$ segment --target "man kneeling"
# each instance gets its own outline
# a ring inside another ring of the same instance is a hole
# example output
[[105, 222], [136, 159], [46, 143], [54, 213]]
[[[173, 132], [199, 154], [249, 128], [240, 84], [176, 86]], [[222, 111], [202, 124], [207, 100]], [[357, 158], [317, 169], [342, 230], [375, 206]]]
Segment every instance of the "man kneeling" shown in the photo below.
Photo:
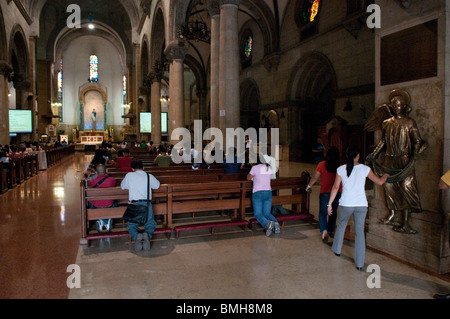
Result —
[[[153, 211], [151, 202], [152, 196], [152, 189], [157, 189], [160, 187], [160, 183], [152, 174], [148, 174], [150, 179], [147, 178], [147, 174], [143, 169], [143, 164], [141, 160], [133, 160], [131, 164], [132, 172], [127, 173], [121, 183], [121, 189], [129, 189], [129, 201], [137, 205], [148, 206], [148, 216], [147, 221], [144, 225], [145, 233], [139, 233], [139, 224], [130, 222], [127, 223], [127, 229], [134, 242], [135, 240], [135, 251], [146, 250], [150, 250], [150, 240], [154, 231], [155, 231], [157, 224], [154, 219]], [[149, 201], [147, 204], [147, 189], [149, 189], [149, 193], [148, 195]], [[147, 180], [149, 180], [150, 184], [148, 188]]]

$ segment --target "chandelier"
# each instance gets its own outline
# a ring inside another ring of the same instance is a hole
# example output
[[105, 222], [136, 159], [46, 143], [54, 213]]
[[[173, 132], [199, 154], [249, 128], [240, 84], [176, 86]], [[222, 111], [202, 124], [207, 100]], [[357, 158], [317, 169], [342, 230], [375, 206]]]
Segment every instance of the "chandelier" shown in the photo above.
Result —
[[192, 40], [197, 41], [195, 42], [201, 41], [209, 43], [210, 39], [210, 33], [205, 22], [203, 21], [187, 21], [189, 22], [182, 23], [177, 33], [179, 39]]

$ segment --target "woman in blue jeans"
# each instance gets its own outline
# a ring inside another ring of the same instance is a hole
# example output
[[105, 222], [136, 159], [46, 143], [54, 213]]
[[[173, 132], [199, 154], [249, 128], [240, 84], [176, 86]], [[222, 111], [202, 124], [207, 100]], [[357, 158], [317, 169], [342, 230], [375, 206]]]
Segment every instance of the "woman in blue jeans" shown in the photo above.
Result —
[[[336, 213], [329, 216], [327, 214], [327, 205], [329, 201], [331, 190], [335, 180], [336, 174], [336, 170], [340, 165], [340, 155], [339, 150], [335, 147], [331, 147], [326, 154], [325, 160], [320, 162], [317, 166], [315, 173], [309, 184], [307, 185], [306, 189], [308, 192], [320, 177], [319, 213], [319, 219], [320, 233], [322, 237], [322, 242], [327, 243], [328, 241], [328, 236], [333, 237], [336, 223]], [[340, 187], [332, 205], [333, 211], [337, 211], [338, 204], [342, 191]]]
[[262, 162], [258, 155], [258, 163], [252, 167], [247, 177], [247, 180], [253, 180], [252, 199], [253, 208], [255, 217], [258, 221], [266, 230], [266, 236], [270, 236], [274, 230], [276, 233], [280, 233], [280, 226], [275, 217], [271, 214], [272, 204], [272, 199], [271, 178], [273, 171], [268, 163]]

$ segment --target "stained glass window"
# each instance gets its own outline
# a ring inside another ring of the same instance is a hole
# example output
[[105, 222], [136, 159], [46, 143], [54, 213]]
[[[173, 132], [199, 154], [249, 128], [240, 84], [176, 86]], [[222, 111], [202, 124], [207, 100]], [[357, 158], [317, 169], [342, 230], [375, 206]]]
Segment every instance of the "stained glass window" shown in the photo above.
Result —
[[59, 104], [58, 108], [59, 122], [62, 122], [63, 120], [63, 113], [62, 115], [63, 110], [62, 106], [63, 88], [63, 61], [61, 58], [60, 63], [60, 70], [58, 73], [58, 98]]
[[90, 74], [89, 81], [92, 82], [98, 82], [98, 57], [95, 55], [91, 55], [90, 58]]
[[127, 79], [125, 74], [123, 77], [123, 103], [126, 103], [127, 102], [126, 98], [127, 94]]
[[252, 36], [249, 36], [246, 43], [245, 50], [245, 54], [247, 58], [250, 57], [251, 53], [252, 53], [252, 49], [253, 43]]
[[312, 22], [314, 21], [318, 13], [320, 4], [320, 0], [305, 0], [303, 7], [302, 13], [302, 17], [303, 23], [307, 23]]
[[62, 71], [58, 72], [58, 98], [61, 102], [62, 98]]

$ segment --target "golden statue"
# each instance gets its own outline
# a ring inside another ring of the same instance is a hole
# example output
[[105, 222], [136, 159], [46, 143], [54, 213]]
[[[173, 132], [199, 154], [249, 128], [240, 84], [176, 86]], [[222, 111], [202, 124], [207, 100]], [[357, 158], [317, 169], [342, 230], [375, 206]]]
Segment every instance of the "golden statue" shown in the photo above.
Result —
[[405, 90], [395, 89], [389, 94], [389, 104], [383, 104], [376, 109], [365, 125], [366, 131], [382, 130], [382, 137], [372, 153], [365, 159], [372, 163], [375, 173], [381, 176], [385, 173], [391, 175], [384, 185], [386, 205], [390, 212], [389, 216], [383, 220], [384, 224], [392, 225], [395, 231], [411, 234], [418, 233], [409, 224], [410, 212], [422, 212], [415, 174], [414, 164], [416, 159], [427, 147], [426, 142], [422, 140], [415, 121], [408, 115], [411, 110], [410, 105], [410, 96]]

